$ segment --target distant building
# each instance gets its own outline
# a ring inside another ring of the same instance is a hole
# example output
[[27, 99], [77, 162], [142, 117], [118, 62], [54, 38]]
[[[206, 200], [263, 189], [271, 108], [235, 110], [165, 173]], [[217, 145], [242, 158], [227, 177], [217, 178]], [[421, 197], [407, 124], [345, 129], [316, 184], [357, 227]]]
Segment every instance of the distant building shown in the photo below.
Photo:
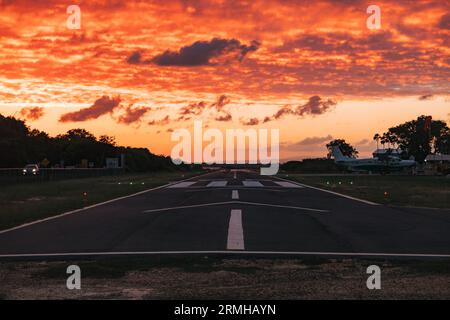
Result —
[[119, 158], [107, 158], [105, 159], [106, 161], [106, 168], [119, 168]]
[[125, 155], [121, 153], [120, 158], [106, 158], [105, 161], [106, 168], [115, 168], [113, 169], [120, 168], [124, 168], [125, 166]]
[[386, 149], [376, 149], [373, 153], [373, 157], [375, 158], [382, 159], [389, 156], [393, 157], [397, 157], [400, 158], [402, 153], [403, 152], [399, 149], [395, 149], [390, 148]]
[[426, 173], [431, 174], [449, 174], [450, 172], [450, 155], [448, 154], [429, 154], [425, 159], [425, 167], [424, 169]]

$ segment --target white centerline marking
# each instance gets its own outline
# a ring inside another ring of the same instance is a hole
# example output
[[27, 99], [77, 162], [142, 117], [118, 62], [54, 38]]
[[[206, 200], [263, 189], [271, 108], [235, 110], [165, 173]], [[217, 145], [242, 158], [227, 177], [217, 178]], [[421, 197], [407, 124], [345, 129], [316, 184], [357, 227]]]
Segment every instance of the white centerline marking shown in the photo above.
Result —
[[233, 209], [231, 211], [228, 231], [227, 250], [244, 250], [244, 240], [242, 222], [242, 211], [239, 209]]
[[227, 181], [213, 181], [208, 184], [207, 183], [207, 187], [225, 187], [227, 185]]
[[234, 171], [234, 177], [233, 175], [234, 179], [237, 179], [237, 173], [238, 172]]
[[243, 181], [242, 181], [244, 186], [249, 187], [262, 187], [264, 186], [261, 182], [257, 181], [249, 181], [245, 180]]
[[232, 199], [239, 199], [239, 195], [238, 190], [233, 190], [232, 193]]

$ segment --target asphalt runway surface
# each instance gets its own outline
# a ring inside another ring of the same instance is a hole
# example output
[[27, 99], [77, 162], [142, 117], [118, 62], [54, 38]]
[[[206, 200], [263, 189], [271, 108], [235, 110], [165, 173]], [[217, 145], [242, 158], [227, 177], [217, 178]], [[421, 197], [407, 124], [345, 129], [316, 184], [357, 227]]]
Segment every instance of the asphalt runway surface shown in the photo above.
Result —
[[68, 255], [182, 253], [211, 252], [288, 254], [403, 255], [450, 255], [450, 211], [391, 207], [349, 198], [249, 171], [239, 170], [216, 172], [180, 182], [76, 212], [0, 233], [0, 257], [31, 255]]

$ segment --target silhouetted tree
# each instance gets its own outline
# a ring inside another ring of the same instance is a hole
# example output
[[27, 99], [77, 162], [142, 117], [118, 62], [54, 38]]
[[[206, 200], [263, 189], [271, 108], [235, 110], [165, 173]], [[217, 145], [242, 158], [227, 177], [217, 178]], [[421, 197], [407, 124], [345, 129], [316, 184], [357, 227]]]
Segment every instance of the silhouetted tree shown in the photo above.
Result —
[[381, 138], [381, 136], [377, 133], [376, 133], [373, 138], [374, 142], [375, 140], [377, 144], [377, 149], [379, 149], [379, 142]]
[[422, 115], [415, 120], [409, 121], [391, 128], [390, 127], [386, 135], [387, 137], [391, 136], [391, 141], [398, 143], [399, 147], [409, 156], [414, 156], [415, 160], [419, 162], [423, 162], [426, 156], [432, 152], [445, 153], [449, 151], [449, 140], [450, 130], [445, 122], [438, 120], [432, 120], [431, 116]]
[[[325, 146], [330, 150], [332, 146], [338, 146], [340, 149], [343, 155], [346, 156], [353, 158], [357, 158], [358, 156], [358, 151], [352, 146], [343, 139], [336, 139], [331, 141]], [[330, 158], [332, 157], [331, 151], [329, 151], [327, 157]]]
[[181, 166], [175, 167], [170, 158], [153, 154], [148, 149], [140, 148], [121, 147], [116, 145], [115, 138], [110, 136], [105, 135], [101, 136], [97, 139], [93, 134], [84, 129], [72, 129], [55, 137], [50, 137], [47, 133], [35, 129], [31, 130], [27, 127], [24, 121], [10, 117], [5, 117], [0, 114], [0, 153], [3, 155], [0, 158], [0, 167], [21, 167], [28, 163], [40, 163], [45, 159], [50, 160], [50, 166], [58, 164], [63, 160], [65, 165], [78, 166], [84, 158], [85, 159], [94, 163], [96, 167], [104, 167], [106, 157], [120, 157], [121, 154], [125, 154], [126, 159], [125, 164], [127, 169], [133, 171], [169, 170], [179, 169], [188, 170], [190, 166]]

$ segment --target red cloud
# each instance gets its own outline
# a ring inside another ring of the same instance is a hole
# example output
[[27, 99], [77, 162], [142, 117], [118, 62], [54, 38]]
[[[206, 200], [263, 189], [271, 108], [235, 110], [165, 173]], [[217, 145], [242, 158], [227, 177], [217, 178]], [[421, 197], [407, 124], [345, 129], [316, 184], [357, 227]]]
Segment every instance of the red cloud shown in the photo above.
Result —
[[27, 108], [22, 108], [19, 113], [27, 119], [33, 121], [37, 120], [43, 116], [45, 112], [44, 113], [44, 108], [40, 107], [25, 107]]
[[133, 108], [132, 106], [127, 106], [129, 107], [124, 108], [125, 112], [125, 114], [119, 116], [117, 120], [118, 123], [127, 124], [138, 123], [145, 114], [151, 110], [151, 108], [149, 107], [137, 107]]
[[241, 120], [241, 123], [244, 125], [249, 126], [258, 125], [260, 121], [256, 118], [251, 118], [247, 120]]
[[313, 96], [304, 104], [296, 107], [292, 107], [288, 105], [282, 107], [271, 117], [265, 117], [263, 120], [264, 123], [273, 120], [277, 120], [281, 118], [285, 115], [295, 115], [301, 117], [307, 115], [311, 115], [313, 116], [322, 114], [329, 111], [333, 107], [338, 103], [330, 99], [324, 100], [319, 96]]
[[107, 97], [109, 96], [103, 96], [94, 102], [94, 104], [90, 107], [73, 112], [62, 115], [59, 121], [62, 122], [77, 122], [95, 119], [105, 114], [110, 113], [117, 107], [119, 106], [120, 102], [120, 97], [112, 98]]
[[153, 120], [149, 122], [148, 121], [148, 125], [165, 125], [169, 124], [170, 120], [169, 116], [167, 114], [167, 116], [159, 120]]

